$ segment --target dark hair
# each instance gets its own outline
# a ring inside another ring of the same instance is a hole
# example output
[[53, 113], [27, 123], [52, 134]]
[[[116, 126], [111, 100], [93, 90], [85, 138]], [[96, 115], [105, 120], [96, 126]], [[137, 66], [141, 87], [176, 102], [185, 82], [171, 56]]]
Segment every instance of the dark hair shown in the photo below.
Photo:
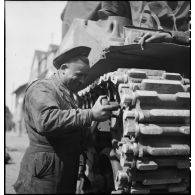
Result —
[[89, 64], [89, 60], [87, 56], [81, 55], [82, 56], [77, 56], [70, 59], [66, 61], [66, 63], [70, 63], [74, 61], [80, 60], [85, 63], [88, 64]]

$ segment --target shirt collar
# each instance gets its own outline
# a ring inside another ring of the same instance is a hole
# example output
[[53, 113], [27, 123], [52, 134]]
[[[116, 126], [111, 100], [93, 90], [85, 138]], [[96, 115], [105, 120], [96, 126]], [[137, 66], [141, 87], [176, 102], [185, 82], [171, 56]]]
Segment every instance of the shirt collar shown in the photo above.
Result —
[[77, 104], [78, 106], [78, 103], [75, 99], [73, 93], [68, 89], [66, 85], [63, 84], [59, 76], [59, 75], [58, 71], [56, 74], [55, 72], [53, 76], [52, 77], [52, 78], [55, 84], [59, 89], [65, 96], [71, 98], [68, 100], [70, 100], [72, 104], [76, 106]]
[[67, 86], [63, 84], [59, 76], [59, 75], [58, 71], [56, 74], [55, 72], [53, 76], [52, 76], [54, 81], [56, 85], [60, 90], [61, 91], [67, 93], [69, 95], [71, 95], [71, 91], [67, 88]]

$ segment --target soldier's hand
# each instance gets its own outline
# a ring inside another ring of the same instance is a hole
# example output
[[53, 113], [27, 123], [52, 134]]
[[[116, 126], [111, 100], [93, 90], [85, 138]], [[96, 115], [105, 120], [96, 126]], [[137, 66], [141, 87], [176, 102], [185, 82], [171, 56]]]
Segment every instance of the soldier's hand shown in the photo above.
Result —
[[107, 120], [111, 116], [111, 112], [118, 109], [119, 107], [120, 106], [116, 104], [114, 105], [109, 105], [109, 103], [106, 98], [106, 96], [99, 96], [99, 97], [92, 108], [93, 120], [96, 121], [100, 122], [103, 121]]
[[143, 51], [145, 43], [157, 43], [166, 42], [170, 42], [172, 41], [172, 37], [171, 34], [170, 34], [167, 32], [158, 32], [154, 34], [153, 34], [149, 32], [150, 33], [147, 33], [143, 36], [141, 38], [138, 43], [138, 45], [139, 43]]

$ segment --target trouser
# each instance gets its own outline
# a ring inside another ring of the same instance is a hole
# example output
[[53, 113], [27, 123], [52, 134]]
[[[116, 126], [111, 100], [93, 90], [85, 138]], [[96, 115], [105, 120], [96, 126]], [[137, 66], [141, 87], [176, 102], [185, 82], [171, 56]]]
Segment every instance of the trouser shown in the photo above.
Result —
[[78, 175], [79, 155], [77, 154], [68, 155], [64, 155], [63, 160], [54, 152], [48, 152], [50, 151], [42, 152], [36, 152], [29, 148], [26, 152], [23, 158], [21, 163], [19, 175], [17, 180], [14, 186], [15, 191], [19, 194], [56, 194], [71, 193], [75, 193], [76, 189], [76, 184]]

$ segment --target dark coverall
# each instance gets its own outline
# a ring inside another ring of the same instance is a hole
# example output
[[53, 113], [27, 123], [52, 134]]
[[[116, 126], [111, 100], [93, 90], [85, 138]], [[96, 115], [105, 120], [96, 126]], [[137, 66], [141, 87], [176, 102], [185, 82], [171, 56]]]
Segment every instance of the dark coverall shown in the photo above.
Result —
[[30, 85], [26, 91], [24, 101], [25, 122], [27, 131], [30, 141], [29, 147], [27, 149], [22, 160], [19, 175], [14, 187], [15, 191], [20, 194], [52, 194], [75, 193], [76, 189], [76, 183], [78, 174], [79, 156], [81, 151], [82, 141], [85, 136], [84, 130], [91, 125], [92, 115], [91, 110], [87, 109], [84, 110], [78, 109], [77, 104], [73, 97], [61, 82], [57, 73], [50, 78], [36, 81]]

